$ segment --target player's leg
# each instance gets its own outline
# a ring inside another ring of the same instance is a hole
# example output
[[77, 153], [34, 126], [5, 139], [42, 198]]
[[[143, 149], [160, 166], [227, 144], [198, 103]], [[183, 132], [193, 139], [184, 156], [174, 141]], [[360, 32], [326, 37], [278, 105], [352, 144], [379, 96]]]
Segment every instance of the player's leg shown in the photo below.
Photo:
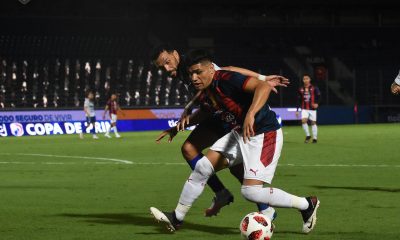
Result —
[[303, 231], [307, 232], [311, 231], [315, 224], [316, 220], [316, 211], [319, 205], [319, 200], [315, 197], [310, 197], [306, 198], [297, 196], [286, 192], [280, 189], [271, 187], [266, 188], [262, 186], [265, 183], [271, 184], [276, 167], [277, 166], [283, 144], [283, 138], [282, 131], [280, 128], [279, 130], [257, 135], [251, 138], [252, 144], [244, 144], [241, 138], [239, 140], [240, 147], [245, 167], [244, 179], [241, 191], [243, 196], [251, 202], [268, 204], [273, 207], [294, 208], [300, 210], [303, 218]]
[[310, 115], [311, 125], [312, 133], [313, 137], [313, 141], [311, 142], [316, 143], [317, 143], [318, 128], [317, 125], [317, 111], [315, 110], [313, 111], [312, 111]]
[[106, 132], [104, 136], [107, 138], [111, 138], [110, 133], [114, 126], [114, 121], [113, 123], [112, 114], [110, 117], [110, 125], [107, 126], [107, 128]]
[[305, 142], [306, 143], [308, 143], [309, 142], [311, 138], [309, 130], [308, 122], [309, 114], [308, 116], [308, 112], [307, 110], [303, 110], [301, 111], [302, 119], [302, 127], [306, 135]]
[[94, 139], [98, 139], [98, 135], [97, 137], [96, 132], [95, 126], [96, 118], [94, 117], [90, 117], [90, 121], [91, 127], [92, 125], [91, 131], [93, 138]]
[[117, 126], [116, 122], [117, 124], [117, 114], [111, 114], [112, 130], [113, 130], [116, 137], [116, 138], [120, 138], [121, 137], [118, 132]]
[[[198, 125], [191, 133], [182, 146], [181, 149], [183, 157], [185, 158], [192, 170], [196, 167], [197, 161], [203, 157], [202, 151], [217, 141], [223, 134], [220, 129], [218, 129], [213, 121], [205, 121]], [[205, 214], [207, 216], [212, 216], [217, 214], [222, 207], [227, 205], [233, 202], [233, 195], [225, 187], [218, 177], [217, 175], [212, 175], [208, 180], [207, 184], [208, 184], [215, 194], [215, 196], [212, 201], [212, 204], [210, 208], [206, 209]]]
[[[190, 209], [195, 200], [201, 195], [208, 180], [215, 172], [228, 166], [226, 158], [220, 153], [212, 150], [209, 150], [206, 155], [201, 157], [197, 162], [193, 170], [188, 179], [185, 183], [178, 202], [176, 209], [172, 212], [163, 212], [154, 207], [150, 208], [151, 212], [157, 220], [166, 224], [171, 231], [175, 231], [182, 223], [186, 215]], [[228, 143], [230, 137], [228, 134], [219, 140]]]

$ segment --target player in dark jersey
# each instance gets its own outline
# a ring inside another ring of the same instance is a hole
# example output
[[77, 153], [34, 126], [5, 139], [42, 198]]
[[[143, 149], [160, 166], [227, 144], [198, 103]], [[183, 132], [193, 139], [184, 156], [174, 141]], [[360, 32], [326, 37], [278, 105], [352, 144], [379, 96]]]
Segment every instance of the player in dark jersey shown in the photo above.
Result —
[[[311, 138], [309, 130], [308, 121], [309, 120], [311, 121], [311, 125], [313, 137], [312, 143], [317, 143], [317, 135], [318, 131], [317, 124], [317, 111], [316, 111], [319, 106], [320, 96], [321, 95], [318, 87], [312, 85], [310, 76], [307, 74], [303, 74], [303, 86], [299, 88], [298, 93], [298, 99], [299, 105], [297, 109], [298, 111], [301, 107], [302, 126], [306, 134], [305, 143], [309, 142]], [[296, 116], [298, 117], [299, 113], [297, 110]]]
[[239, 73], [224, 70], [216, 71], [208, 55], [203, 51], [198, 50], [190, 53], [187, 60], [188, 70], [195, 88], [203, 92], [198, 99], [201, 104], [201, 109], [192, 114], [190, 121], [194, 124], [211, 115], [215, 119], [221, 123], [222, 127], [230, 130], [228, 133], [215, 142], [204, 156], [196, 162], [194, 169], [184, 186], [176, 208], [173, 212], [163, 212], [153, 207], [149, 209], [156, 219], [166, 224], [171, 231], [175, 231], [182, 223], [185, 216], [196, 199], [200, 196], [209, 177], [217, 171], [227, 167], [243, 164], [244, 168], [244, 178], [242, 185], [241, 192], [245, 199], [255, 203], [261, 203], [276, 207], [294, 208], [300, 210], [303, 220], [303, 232], [308, 233], [314, 228], [316, 221], [316, 213], [319, 206], [319, 200], [314, 196], [305, 198], [296, 196], [274, 187], [263, 188], [263, 184], [271, 184], [283, 144], [283, 136], [281, 128], [276, 118], [276, 114], [270, 108], [267, 103], [272, 87], [265, 82], [259, 81], [255, 78], [245, 76]]
[[[179, 54], [177, 50], [168, 45], [159, 45], [153, 52], [151, 57], [153, 62], [157, 67], [162, 68], [172, 77], [177, 79], [186, 86], [186, 89], [195, 97], [186, 106], [179, 122], [177, 128], [174, 127], [162, 132], [157, 139], [158, 143], [164, 136], [169, 135], [170, 142], [179, 130], [184, 130], [184, 125], [189, 121], [187, 117], [192, 110], [194, 101], [200, 94], [194, 89], [187, 73], [187, 68], [183, 60], [183, 56]], [[207, 118], [200, 123], [184, 142], [181, 148], [182, 154], [192, 169], [194, 169], [194, 165], [202, 156], [201, 152], [226, 133], [224, 129], [220, 127], [220, 122], [216, 121], [212, 118]], [[221, 208], [233, 202], [233, 196], [225, 187], [217, 176], [213, 175], [209, 179], [207, 183], [216, 194], [212, 201], [211, 207], [205, 210], [205, 216], [212, 216], [217, 214]], [[279, 86], [286, 86], [289, 81], [285, 78], [276, 75], [268, 76], [264, 76], [249, 70], [235, 67], [224, 67], [222, 69], [240, 72], [245, 75], [251, 76], [266, 81], [279, 80]], [[242, 183], [243, 178], [243, 168], [239, 165], [230, 169], [232, 174]], [[257, 210], [264, 211], [268, 207], [260, 203]], [[219, 69], [215, 64], [214, 65], [215, 68]]]
[[121, 110], [119, 105], [117, 101], [117, 96], [116, 94], [112, 94], [109, 100], [107, 101], [103, 115], [103, 119], [105, 119], [105, 117], [108, 110], [110, 119], [112, 125], [107, 128], [107, 132], [105, 133], [105, 137], [110, 138], [112, 137], [108, 134], [110, 134], [111, 130], [113, 130], [116, 138], [120, 138], [121, 137], [118, 132], [116, 124], [117, 122], [117, 112]]

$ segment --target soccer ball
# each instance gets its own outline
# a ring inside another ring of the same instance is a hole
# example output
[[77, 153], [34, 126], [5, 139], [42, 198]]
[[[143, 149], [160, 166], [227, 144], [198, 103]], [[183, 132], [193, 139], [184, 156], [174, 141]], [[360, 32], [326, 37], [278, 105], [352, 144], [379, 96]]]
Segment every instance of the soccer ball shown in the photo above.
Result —
[[253, 212], [248, 214], [242, 219], [242, 220], [240, 224], [240, 229], [243, 239], [254, 240], [270, 240], [272, 236], [273, 232], [273, 226], [270, 219], [266, 216], [261, 213], [257, 212]]

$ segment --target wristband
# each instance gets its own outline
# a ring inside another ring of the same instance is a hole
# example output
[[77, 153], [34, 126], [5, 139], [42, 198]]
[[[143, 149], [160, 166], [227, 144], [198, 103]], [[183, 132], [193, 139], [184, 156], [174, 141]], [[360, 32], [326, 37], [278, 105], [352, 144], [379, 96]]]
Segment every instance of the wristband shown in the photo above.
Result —
[[395, 81], [394, 82], [398, 85], [400, 85], [400, 71], [399, 73], [395, 79]]
[[259, 74], [257, 78], [262, 81], [265, 81], [266, 80], [266, 76], [261, 74]]

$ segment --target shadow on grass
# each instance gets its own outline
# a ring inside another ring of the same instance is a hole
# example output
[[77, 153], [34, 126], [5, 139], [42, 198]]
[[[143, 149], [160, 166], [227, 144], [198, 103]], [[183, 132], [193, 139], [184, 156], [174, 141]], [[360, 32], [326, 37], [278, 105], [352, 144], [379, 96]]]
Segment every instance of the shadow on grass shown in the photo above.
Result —
[[[80, 214], [65, 213], [57, 216], [73, 218], [78, 218], [85, 219], [85, 222], [101, 224], [126, 224], [140, 226], [153, 226], [158, 233], [159, 234], [170, 234], [166, 229], [164, 225], [156, 222], [154, 218], [150, 216], [148, 217], [144, 214], [136, 215], [138, 214], [112, 213], [86, 214]], [[207, 225], [193, 223], [185, 221], [182, 228], [197, 231], [214, 234], [237, 235], [239, 232], [238, 228]], [[151, 234], [158, 234], [153, 232], [143, 232], [138, 234], [148, 235]]]
[[395, 193], [400, 192], [400, 188], [394, 188], [376, 187], [362, 187], [344, 186], [311, 186], [311, 187], [319, 189], [340, 189], [358, 191], [369, 191], [384, 192], [388, 192]]

